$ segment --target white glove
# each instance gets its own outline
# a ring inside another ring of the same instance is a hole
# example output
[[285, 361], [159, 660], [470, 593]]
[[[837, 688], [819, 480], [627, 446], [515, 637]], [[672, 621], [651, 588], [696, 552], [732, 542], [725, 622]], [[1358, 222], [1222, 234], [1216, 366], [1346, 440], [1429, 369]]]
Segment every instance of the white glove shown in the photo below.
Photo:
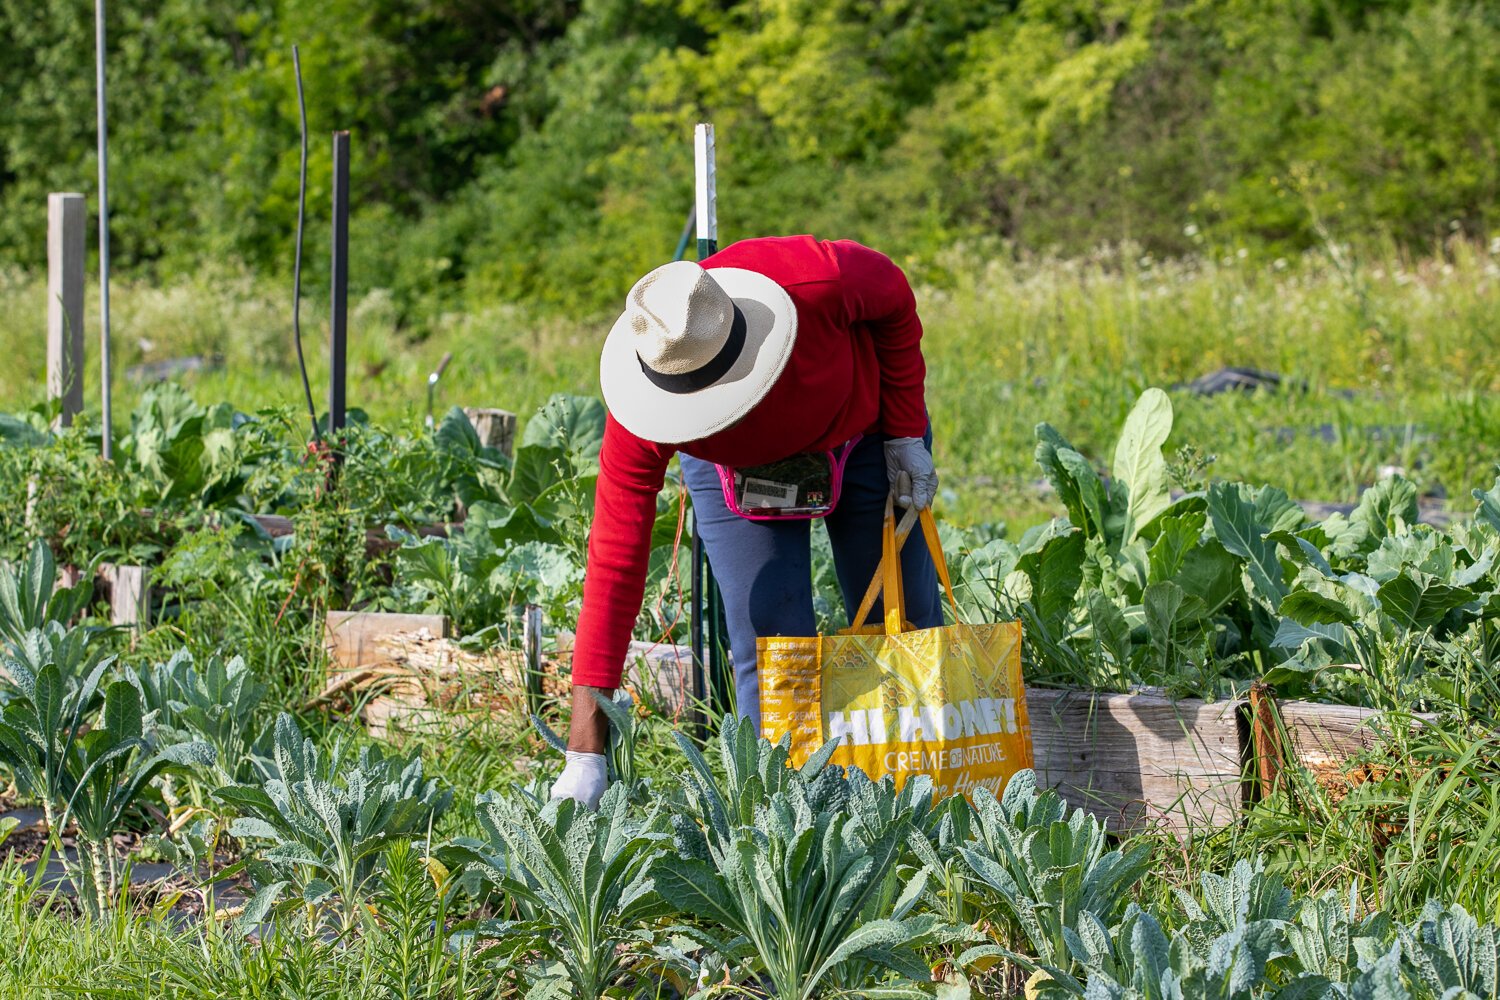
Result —
[[551, 800], [571, 798], [590, 810], [596, 810], [608, 783], [606, 758], [600, 754], [568, 750], [565, 754], [566, 766], [553, 786], [550, 795]]
[[884, 444], [885, 460], [889, 483], [897, 503], [904, 507], [929, 508], [936, 494], [938, 481], [931, 453], [922, 438], [894, 438]]

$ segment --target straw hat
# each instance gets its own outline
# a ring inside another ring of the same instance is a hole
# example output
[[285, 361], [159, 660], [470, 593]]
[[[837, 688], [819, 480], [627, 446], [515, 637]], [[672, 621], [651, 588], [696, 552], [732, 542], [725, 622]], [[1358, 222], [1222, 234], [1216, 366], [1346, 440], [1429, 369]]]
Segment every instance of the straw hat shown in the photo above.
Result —
[[677, 261], [660, 266], [640, 279], [629, 292], [625, 311], [615, 323], [604, 344], [600, 366], [601, 385], [606, 404], [616, 420], [638, 437], [663, 444], [678, 444], [705, 438], [738, 422], [767, 394], [785, 367], [795, 344], [798, 316], [789, 294], [774, 281], [756, 272], [732, 267], [705, 268], [691, 261]]

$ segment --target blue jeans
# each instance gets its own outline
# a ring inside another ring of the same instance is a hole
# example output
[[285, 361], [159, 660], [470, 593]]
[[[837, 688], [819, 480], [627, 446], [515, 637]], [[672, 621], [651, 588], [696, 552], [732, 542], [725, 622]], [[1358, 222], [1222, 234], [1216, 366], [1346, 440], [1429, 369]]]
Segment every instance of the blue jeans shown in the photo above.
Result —
[[[750, 521], [731, 513], [725, 503], [714, 464], [680, 453], [683, 476], [692, 498], [694, 514], [714, 577], [722, 593], [734, 667], [737, 712], [760, 726], [756, 644], [757, 636], [810, 636], [816, 634], [811, 578], [810, 520]], [[838, 507], [822, 520], [828, 532], [847, 616], [855, 612], [881, 562], [881, 532], [889, 489], [881, 435], [863, 437], [848, 459]], [[919, 531], [912, 534], [901, 555], [906, 618], [919, 629], [943, 625], [936, 571]], [[869, 620], [879, 624], [884, 613], [878, 600]], [[931, 446], [930, 427], [924, 439]]]

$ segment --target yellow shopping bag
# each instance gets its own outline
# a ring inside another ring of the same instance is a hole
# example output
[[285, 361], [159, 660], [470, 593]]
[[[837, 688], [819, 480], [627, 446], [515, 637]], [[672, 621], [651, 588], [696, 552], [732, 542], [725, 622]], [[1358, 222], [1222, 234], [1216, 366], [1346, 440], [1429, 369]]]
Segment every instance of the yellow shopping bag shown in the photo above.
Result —
[[[774, 742], [790, 732], [792, 763], [799, 766], [828, 740], [843, 740], [831, 762], [859, 768], [874, 779], [893, 774], [899, 787], [911, 774], [928, 774], [939, 797], [988, 788], [998, 796], [1012, 773], [1032, 766], [1032, 747], [1020, 665], [1021, 631], [1020, 622], [956, 625], [916, 630], [904, 619], [899, 548], [919, 515], [909, 511], [898, 529], [888, 504], [881, 565], [849, 629], [834, 635], [811, 637], [765, 637], [757, 640], [762, 733]], [[931, 511], [920, 513], [921, 529], [957, 620], [958, 609]], [[865, 626], [865, 621], [882, 589], [885, 595], [885, 625]]]

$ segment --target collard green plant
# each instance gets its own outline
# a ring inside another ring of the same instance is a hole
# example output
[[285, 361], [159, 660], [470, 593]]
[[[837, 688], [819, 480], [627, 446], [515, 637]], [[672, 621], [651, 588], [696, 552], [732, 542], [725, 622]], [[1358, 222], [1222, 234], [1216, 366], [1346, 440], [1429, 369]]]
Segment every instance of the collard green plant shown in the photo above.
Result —
[[[1025, 621], [1029, 656], [1038, 673], [1116, 687], [1146, 684], [1187, 692], [1215, 689], [1216, 674], [1232, 667], [1255, 623], [1245, 601], [1239, 557], [1214, 529], [1210, 499], [1199, 493], [1172, 500], [1162, 448], [1172, 428], [1172, 408], [1164, 392], [1150, 388], [1137, 399], [1115, 448], [1114, 476], [1108, 481], [1050, 425], [1038, 425], [1036, 458], [1067, 510], [1067, 522], [1047, 530], [1044, 540], [1023, 541], [1014, 566], [999, 589], [1012, 606], [1006, 615]], [[1250, 517], [1262, 508], [1279, 510], [1269, 494], [1232, 510]], [[960, 562], [960, 574], [970, 594], [984, 590]]]
[[[1110, 924], [1125, 908], [1131, 888], [1147, 872], [1150, 850], [1144, 843], [1110, 850], [1104, 825], [1081, 808], [1071, 812], [1055, 790], [1038, 791], [1033, 771], [1023, 770], [1011, 778], [1000, 800], [984, 791], [976, 794], [974, 838], [958, 849], [972, 875], [977, 897], [993, 920], [1019, 928], [1033, 953], [1046, 965], [1066, 967], [1069, 961], [1068, 932], [1075, 932], [1086, 913]], [[983, 945], [966, 954], [961, 961], [1009, 954]]]
[[1303, 901], [1297, 909], [1297, 916], [1286, 928], [1291, 949], [1302, 977], [1317, 976], [1334, 983], [1350, 982], [1387, 952], [1396, 936], [1396, 927], [1385, 914], [1375, 913], [1360, 919], [1356, 916], [1357, 894], [1351, 889], [1348, 901], [1341, 900], [1336, 890], [1330, 890], [1321, 896]]
[[[1171, 404], [1154, 388], [1141, 394], [1125, 423], [1115, 449], [1112, 477], [1107, 479], [1055, 429], [1044, 423], [1036, 428], [1036, 457], [1068, 517], [1033, 530], [1016, 543], [984, 533], [954, 539], [961, 553], [953, 562], [958, 597], [967, 613], [989, 619], [1020, 618], [1025, 624], [1028, 675], [1039, 680], [1111, 688], [1160, 687], [1175, 695], [1235, 696], [1252, 680], [1265, 679], [1290, 697], [1330, 696], [1385, 708], [1392, 699], [1368, 693], [1372, 672], [1350, 672], [1343, 665], [1377, 659], [1380, 649], [1417, 646], [1412, 675], [1478, 641], [1500, 620], [1500, 514], [1500, 488], [1475, 494], [1479, 504], [1474, 521], [1443, 532], [1419, 522], [1417, 487], [1400, 477], [1385, 478], [1364, 492], [1354, 510], [1313, 523], [1283, 489], [1228, 481], [1172, 499], [1162, 449], [1173, 423]], [[1429, 687], [1436, 708], [1455, 682], [1441, 679]]]
[[115, 896], [119, 880], [118, 857], [112, 838], [122, 829], [151, 779], [166, 771], [212, 766], [217, 758], [213, 746], [199, 740], [154, 744], [146, 739], [138, 691], [125, 681], [114, 681], [105, 691], [102, 713], [74, 750], [78, 777], [62, 818], [64, 824], [70, 817], [78, 830], [80, 849], [101, 912]]
[[[450, 412], [435, 436], [443, 460], [456, 463], [459, 471], [452, 473], [466, 508], [463, 530], [441, 538], [422, 537], [391, 525], [386, 531], [402, 545], [395, 554], [399, 587], [410, 588], [428, 609], [450, 615], [465, 635], [482, 634], [513, 617], [512, 610], [526, 603], [542, 605], [552, 623], [569, 627], [575, 622], [592, 519], [598, 455], [605, 423], [605, 410], [598, 398], [556, 394], [527, 421], [512, 460], [482, 445], [462, 411]], [[653, 584], [668, 575], [678, 513], [676, 506], [661, 501], [653, 529]]]
[[1500, 930], [1493, 925], [1482, 925], [1459, 905], [1446, 907], [1436, 901], [1429, 901], [1416, 921], [1401, 930], [1401, 951], [1415, 974], [1413, 978], [1423, 989], [1442, 1000], [1470, 1000], [1500, 996]]
[[[785, 742], [776, 746], [755, 736], [749, 724], [726, 718], [718, 740], [725, 776], [719, 780], [692, 742], [678, 738], [690, 767], [684, 779], [688, 810], [677, 817], [678, 857], [663, 857], [652, 870], [665, 902], [700, 922], [690, 933], [748, 973], [763, 976], [776, 1000], [804, 1000], [830, 991], [867, 989], [892, 974], [914, 981], [930, 977], [920, 949], [949, 940], [959, 933], [935, 915], [915, 912], [926, 890], [928, 875], [924, 867], [894, 893], [887, 893], [908, 841], [930, 806], [930, 784], [913, 778], [898, 796], [889, 778], [875, 784], [858, 771], [845, 778], [838, 769], [827, 767], [827, 746], [801, 772], [788, 768]], [[918, 992], [898, 983], [881, 987], [891, 996]]]
[[961, 854], [961, 847], [970, 841], [975, 820], [974, 809], [963, 795], [953, 795], [936, 804], [928, 815], [922, 829], [914, 830], [907, 842], [917, 865], [927, 868], [929, 878], [924, 904], [930, 911], [941, 914], [948, 923], [957, 925], [972, 923], [977, 916], [967, 865]]
[[1087, 972], [1086, 987], [1066, 971], [1053, 968], [1044, 992], [1050, 996], [1081, 995], [1096, 1000], [1182, 1000], [1211, 997], [1221, 1000], [1256, 1000], [1261, 997], [1304, 998], [1337, 996], [1326, 982], [1305, 981], [1281, 993], [1274, 993], [1267, 975], [1268, 963], [1285, 953], [1285, 937], [1281, 927], [1273, 922], [1252, 922], [1222, 934], [1203, 944], [1181, 930], [1169, 937], [1155, 917], [1132, 904], [1113, 936], [1098, 919], [1090, 915], [1078, 932], [1070, 932], [1069, 939], [1076, 964]]
[[192, 820], [187, 822], [177, 831], [151, 837], [147, 842], [165, 860], [193, 878], [198, 878], [211, 873], [224, 825], [219, 818], [205, 813], [198, 813]]
[[454, 405], [444, 417], [434, 433], [433, 440], [439, 456], [449, 465], [443, 477], [452, 482], [456, 500], [467, 509], [477, 503], [492, 500], [499, 496], [511, 465], [509, 458], [500, 449], [484, 445], [472, 423], [462, 408]]
[[1189, 918], [1190, 926], [1209, 937], [1245, 926], [1252, 922], [1271, 921], [1284, 926], [1296, 916], [1292, 895], [1279, 876], [1266, 872], [1263, 859], [1258, 859], [1254, 865], [1242, 858], [1236, 861], [1228, 875], [1206, 872], [1200, 876], [1202, 904], [1180, 888], [1176, 892], [1179, 902]]
[[258, 714], [268, 687], [256, 680], [240, 655], [227, 660], [213, 654], [199, 667], [190, 651], [180, 649], [166, 663], [140, 669], [125, 676], [139, 691], [153, 738], [164, 743], [194, 739], [209, 743], [217, 752], [217, 761], [212, 770], [213, 787], [247, 781], [265, 772], [261, 763], [268, 754], [269, 732], [262, 733]]
[[476, 874], [518, 907], [518, 919], [481, 921], [475, 932], [502, 942], [487, 952], [505, 968], [516, 968], [532, 989], [565, 988], [571, 996], [598, 997], [627, 977], [632, 958], [648, 951], [654, 938], [642, 925], [665, 910], [654, 889], [651, 868], [669, 837], [658, 828], [656, 808], [639, 819], [632, 817], [628, 789], [618, 784], [608, 790], [595, 813], [568, 799], [539, 804], [522, 794], [485, 793], [476, 800], [476, 813], [485, 839], [461, 839], [440, 853], [444, 860]]
[[1205, 906], [1188, 905], [1188, 922], [1168, 933], [1155, 916], [1132, 904], [1118, 925], [1110, 927], [1091, 913], [1066, 935], [1073, 966], [1067, 970], [1043, 963], [1037, 994], [1043, 997], [1079, 996], [1125, 1000], [1183, 1000], [1192, 996], [1239, 1000], [1460, 1000], [1494, 996], [1500, 960], [1495, 926], [1480, 924], [1460, 907], [1430, 901], [1416, 921], [1400, 926], [1380, 911], [1356, 919], [1334, 891], [1299, 904], [1292, 901], [1278, 881], [1258, 869], [1237, 867], [1228, 877], [1211, 877], [1203, 881]]
[[242, 814], [229, 826], [232, 836], [259, 843], [253, 855], [220, 875], [225, 878], [244, 867], [257, 887], [241, 918], [243, 923], [254, 924], [282, 902], [288, 908], [304, 905], [310, 924], [324, 908], [335, 907], [345, 930], [355, 925], [363, 903], [376, 887], [374, 882], [380, 857], [394, 842], [411, 838], [426, 829], [451, 803], [451, 792], [440, 789], [436, 779], [425, 779], [420, 755], [399, 756], [368, 745], [355, 754], [347, 741], [336, 740], [325, 753], [302, 734], [293, 718], [284, 712], [276, 721], [273, 750], [274, 774], [258, 784], [242, 783], [217, 789], [216, 797]]
[[50, 548], [43, 541], [34, 541], [23, 558], [17, 563], [0, 563], [0, 637], [13, 644], [31, 630], [41, 628], [49, 622], [67, 625], [86, 608], [92, 596], [92, 582], [86, 577], [73, 587], [59, 589], [55, 562]]
[[820, 811], [841, 809], [849, 794], [842, 768], [827, 765], [838, 744], [831, 742], [813, 754], [801, 769], [790, 767], [789, 737], [775, 744], [761, 738], [752, 724], [733, 715], [724, 716], [715, 742], [722, 778], [716, 775], [708, 760], [686, 735], [674, 732], [673, 738], [689, 764], [681, 779], [686, 808], [672, 814], [678, 853], [697, 858], [708, 858], [712, 849], [724, 853], [739, 826], [754, 824], [757, 809], [768, 796], [796, 784], [807, 787], [812, 806]]
[[115, 897], [119, 870], [112, 837], [123, 828], [150, 781], [165, 770], [213, 764], [214, 749], [203, 742], [178, 742], [154, 747], [146, 740], [138, 692], [126, 682], [102, 683], [114, 659], [97, 655], [80, 630], [68, 632], [55, 622], [24, 634], [3, 662], [17, 692], [0, 714], [0, 759], [13, 773], [20, 790], [41, 800], [51, 835], [57, 842], [70, 822], [78, 828], [79, 853], [76, 863], [63, 855], [84, 904], [93, 913], [103, 912]]
[[254, 431], [256, 422], [224, 402], [206, 408], [192, 400], [178, 384], [167, 382], [148, 388], [131, 414], [131, 429], [119, 442], [120, 458], [140, 471], [155, 491], [142, 498], [157, 504], [191, 498], [208, 507], [221, 506], [237, 498], [246, 485], [255, 457], [269, 447]]

